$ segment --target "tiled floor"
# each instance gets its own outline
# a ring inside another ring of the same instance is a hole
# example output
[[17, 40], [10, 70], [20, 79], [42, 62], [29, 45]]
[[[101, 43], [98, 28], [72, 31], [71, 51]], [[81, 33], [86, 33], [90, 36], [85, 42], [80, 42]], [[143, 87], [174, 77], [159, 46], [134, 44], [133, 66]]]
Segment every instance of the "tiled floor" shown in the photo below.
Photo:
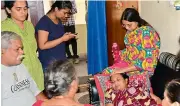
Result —
[[[85, 58], [81, 58], [80, 56], [80, 62], [78, 64], [74, 64], [75, 68], [77, 72], [77, 76], [80, 77], [84, 76], [88, 76], [87, 67], [87, 63]], [[75, 100], [78, 101], [78, 99], [84, 95], [87, 95], [88, 93], [88, 91], [84, 92], [78, 93], [75, 95]]]
[[[78, 101], [80, 98], [81, 97], [90, 93], [87, 91], [86, 92], [78, 93], [75, 95], [75, 101], [79, 102], [81, 101]], [[88, 99], [90, 98], [86, 98], [84, 99]], [[90, 102], [85, 103], [88, 104]]]
[[80, 57], [80, 62], [78, 64], [74, 64], [75, 68], [77, 72], [77, 76], [79, 77], [80, 76], [87, 76], [88, 75], [87, 68], [87, 64], [85, 59], [81, 59]]

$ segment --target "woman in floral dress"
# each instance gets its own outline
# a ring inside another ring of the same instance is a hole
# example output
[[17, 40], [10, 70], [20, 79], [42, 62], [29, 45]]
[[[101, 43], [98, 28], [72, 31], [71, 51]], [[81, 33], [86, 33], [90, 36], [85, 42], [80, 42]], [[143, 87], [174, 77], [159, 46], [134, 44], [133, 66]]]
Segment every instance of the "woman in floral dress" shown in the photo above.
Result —
[[[149, 79], [153, 74], [157, 64], [160, 46], [160, 39], [158, 34], [155, 29], [144, 20], [140, 17], [138, 11], [132, 8], [126, 8], [122, 15], [121, 19], [121, 23], [123, 27], [127, 30], [127, 32], [124, 38], [124, 41], [126, 48], [117, 52], [118, 51], [114, 51], [113, 54], [114, 60], [118, 60], [119, 61], [115, 61], [114, 65], [105, 69], [103, 73], [107, 74], [111, 73], [111, 75], [117, 73], [126, 73], [129, 77], [129, 81], [128, 86], [130, 86], [136, 88], [135, 86], [136, 86], [141, 82], [142, 82], [142, 86], [137, 89], [141, 89], [142, 95], [140, 96], [146, 97], [150, 97], [150, 89], [151, 87]], [[127, 101], [122, 102], [127, 104]], [[133, 106], [133, 102], [131, 105]], [[127, 100], [129, 99], [124, 99]]]

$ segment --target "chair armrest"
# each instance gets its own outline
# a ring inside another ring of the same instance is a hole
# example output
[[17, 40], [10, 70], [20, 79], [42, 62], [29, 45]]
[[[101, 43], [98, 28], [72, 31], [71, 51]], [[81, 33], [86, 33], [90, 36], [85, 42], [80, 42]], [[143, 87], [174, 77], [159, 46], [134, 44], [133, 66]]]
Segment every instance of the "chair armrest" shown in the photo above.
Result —
[[96, 86], [94, 78], [89, 78], [88, 83], [89, 81], [89, 90], [90, 100], [90, 104], [94, 105], [95, 106], [100, 106], [100, 101], [98, 92]]

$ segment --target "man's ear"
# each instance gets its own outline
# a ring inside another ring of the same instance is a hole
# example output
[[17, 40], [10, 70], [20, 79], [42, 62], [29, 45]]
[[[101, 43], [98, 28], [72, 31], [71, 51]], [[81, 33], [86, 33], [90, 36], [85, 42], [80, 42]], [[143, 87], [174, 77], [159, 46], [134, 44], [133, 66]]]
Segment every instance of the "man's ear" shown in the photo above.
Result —
[[76, 80], [74, 80], [71, 82], [71, 86], [74, 86], [76, 84]]
[[11, 9], [10, 11], [7, 7], [5, 8], [9, 15], [10, 13], [11, 15]]
[[68, 95], [70, 96], [68, 97], [74, 98], [75, 95], [78, 89], [77, 81], [75, 80], [73, 80], [70, 85], [70, 89]]
[[71, 83], [71, 88], [76, 91], [78, 88], [78, 84], [77, 80], [73, 80]]
[[172, 106], [180, 106], [180, 104], [177, 102], [175, 102], [170, 105]]

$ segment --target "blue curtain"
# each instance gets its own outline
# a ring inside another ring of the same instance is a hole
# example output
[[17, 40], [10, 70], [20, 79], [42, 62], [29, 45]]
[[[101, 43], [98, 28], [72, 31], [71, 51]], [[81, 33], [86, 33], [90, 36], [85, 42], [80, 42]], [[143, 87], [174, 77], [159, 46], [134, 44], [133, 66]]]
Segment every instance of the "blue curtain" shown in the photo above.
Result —
[[88, 27], [87, 44], [88, 48], [87, 48], [88, 66], [88, 74], [92, 74], [93, 75], [97, 73], [102, 71], [102, 70], [108, 66], [107, 43], [107, 39], [106, 22], [106, 1], [88, 1]]

